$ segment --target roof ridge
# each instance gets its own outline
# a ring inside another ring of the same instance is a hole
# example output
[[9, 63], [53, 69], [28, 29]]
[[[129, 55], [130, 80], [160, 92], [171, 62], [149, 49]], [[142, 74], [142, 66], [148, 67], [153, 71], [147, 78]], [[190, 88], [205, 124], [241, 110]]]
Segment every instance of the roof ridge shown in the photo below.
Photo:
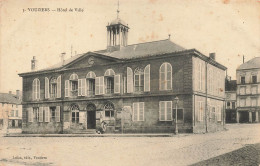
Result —
[[154, 41], [146, 42], [139, 43], [128, 45], [125, 47], [129, 46], [141, 44], [151, 43], [156, 42], [164, 41], [168, 40], [171, 41], [168, 39], [161, 39], [163, 40], [158, 40]]

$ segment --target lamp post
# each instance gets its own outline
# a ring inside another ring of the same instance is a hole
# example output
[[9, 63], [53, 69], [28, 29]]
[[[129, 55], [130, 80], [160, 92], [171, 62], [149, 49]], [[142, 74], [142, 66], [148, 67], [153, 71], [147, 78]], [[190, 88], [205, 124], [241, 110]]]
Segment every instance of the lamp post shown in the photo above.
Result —
[[180, 99], [176, 96], [174, 99], [176, 108], [175, 115], [175, 134], [177, 135], [178, 134], [178, 130], [177, 119], [178, 118], [177, 115], [177, 107], [179, 100]]

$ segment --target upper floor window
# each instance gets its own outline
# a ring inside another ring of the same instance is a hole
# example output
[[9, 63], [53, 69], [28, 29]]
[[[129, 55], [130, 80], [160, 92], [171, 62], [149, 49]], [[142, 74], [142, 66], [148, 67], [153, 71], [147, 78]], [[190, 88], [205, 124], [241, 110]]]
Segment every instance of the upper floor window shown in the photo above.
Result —
[[202, 90], [202, 73], [203, 75], [202, 68], [202, 63], [200, 62], [198, 62], [198, 90]]
[[255, 83], [253, 84], [257, 83], [257, 76], [255, 75], [253, 76], [252, 77], [252, 83]]
[[132, 93], [133, 91], [133, 70], [129, 67], [127, 67], [127, 93]]
[[52, 78], [50, 82], [51, 87], [50, 90], [51, 88], [50, 92], [51, 98], [56, 98], [57, 96], [57, 80], [54, 76], [54, 78]]
[[33, 88], [32, 92], [33, 90], [32, 96], [33, 94], [33, 100], [41, 99], [40, 98], [40, 80], [37, 78], [36, 77], [33, 81], [32, 90]]
[[171, 64], [167, 63], [163, 63], [160, 68], [160, 78], [159, 89], [162, 90], [168, 90], [172, 89], [172, 68]]
[[232, 102], [232, 109], [235, 109], [236, 105], [235, 107], [235, 102]]
[[230, 102], [227, 102], [227, 106], [229, 109], [230, 105]]
[[245, 84], [245, 76], [241, 76], [241, 84]]
[[108, 118], [114, 117], [114, 105], [112, 103], [108, 103], [104, 106], [105, 116], [106, 117], [110, 117]]
[[104, 75], [105, 77], [105, 81], [106, 87], [105, 85], [106, 90], [106, 94], [109, 94], [114, 93], [114, 79], [115, 73], [112, 69], [108, 69], [108, 71], [107, 69]]
[[86, 77], [87, 81], [86, 83], [87, 85], [87, 96], [95, 95], [95, 80], [96, 76], [94, 72], [90, 71], [87, 75]]
[[142, 68], [137, 68], [136, 70], [135, 68], [134, 77], [134, 84], [135, 92], [143, 92], [144, 90], [144, 72]]
[[66, 80], [65, 83], [65, 97], [74, 96], [78, 95], [78, 75], [74, 73], [70, 76], [69, 80]]

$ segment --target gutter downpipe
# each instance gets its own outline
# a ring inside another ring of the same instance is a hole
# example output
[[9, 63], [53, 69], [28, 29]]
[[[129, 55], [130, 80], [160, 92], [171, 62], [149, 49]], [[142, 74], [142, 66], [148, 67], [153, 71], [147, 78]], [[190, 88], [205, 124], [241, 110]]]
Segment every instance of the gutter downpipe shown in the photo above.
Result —
[[208, 78], [208, 63], [206, 60], [206, 68], [205, 81], [206, 79], [205, 83], [206, 81], [205, 85], [206, 95], [205, 110], [205, 124], [206, 134], [208, 132], [207, 119], [208, 105], [208, 90], [207, 86]]

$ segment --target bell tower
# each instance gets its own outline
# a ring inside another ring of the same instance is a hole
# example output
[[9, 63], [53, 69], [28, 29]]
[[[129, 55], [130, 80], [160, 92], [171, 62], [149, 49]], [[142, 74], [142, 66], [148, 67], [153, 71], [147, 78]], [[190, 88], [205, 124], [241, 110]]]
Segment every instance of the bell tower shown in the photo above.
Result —
[[120, 50], [121, 47], [127, 46], [128, 36], [128, 32], [129, 28], [127, 24], [122, 20], [119, 17], [119, 3], [118, 1], [117, 18], [114, 20], [110, 22], [112, 23], [108, 23], [107, 28], [107, 50], [111, 52], [114, 51]]

